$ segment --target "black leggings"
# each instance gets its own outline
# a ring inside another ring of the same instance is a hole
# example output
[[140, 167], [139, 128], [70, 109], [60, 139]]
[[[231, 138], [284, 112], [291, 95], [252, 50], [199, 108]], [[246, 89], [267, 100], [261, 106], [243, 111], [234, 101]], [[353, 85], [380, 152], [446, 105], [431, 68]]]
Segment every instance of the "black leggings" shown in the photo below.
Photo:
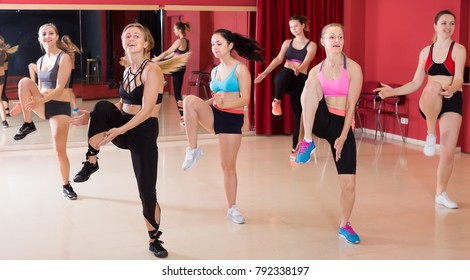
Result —
[[[173, 83], [174, 95], [176, 102], [181, 101], [182, 99], [181, 90], [182, 92], [182, 86], [184, 78], [185, 70], [186, 72], [186, 67], [182, 67], [176, 72], [172, 73]], [[181, 116], [183, 115], [183, 111], [179, 108], [179, 111]]]
[[312, 131], [315, 135], [328, 141], [330, 145], [333, 156], [336, 166], [338, 174], [356, 174], [356, 162], [357, 164], [356, 145], [354, 135], [352, 128], [350, 128], [341, 153], [341, 157], [339, 161], [335, 161], [336, 150], [334, 146], [335, 141], [340, 135], [343, 128], [345, 118], [329, 112], [324, 98], [319, 103], [317, 111], [316, 110], [315, 120]]
[[302, 73], [296, 76], [293, 70], [283, 67], [280, 71], [275, 77], [275, 98], [279, 100], [283, 93], [287, 93], [290, 98], [292, 112], [294, 123], [294, 129], [292, 141], [292, 149], [295, 149], [298, 143], [299, 132], [300, 128], [300, 122], [302, 111], [301, 103], [300, 99], [305, 83], [307, 79], [307, 75]]
[[1, 100], [4, 101], [8, 102], [9, 100], [6, 95], [7, 80], [8, 76], [8, 70], [5, 70], [4, 73], [5, 73], [4, 76], [4, 84], [1, 95]]
[[[157, 139], [159, 131], [158, 118], [149, 118], [139, 125], [114, 139], [113, 144], [122, 149], [126, 149], [130, 150], [133, 167], [143, 208], [143, 215], [148, 222], [158, 231], [159, 225], [155, 219], [155, 211], [156, 207], [160, 208], [157, 201], [156, 190], [157, 175], [158, 155]], [[112, 128], [121, 126], [129, 121], [134, 116], [123, 113], [112, 103], [108, 101], [99, 101], [91, 113], [88, 134], [88, 140], [95, 135], [109, 130]]]

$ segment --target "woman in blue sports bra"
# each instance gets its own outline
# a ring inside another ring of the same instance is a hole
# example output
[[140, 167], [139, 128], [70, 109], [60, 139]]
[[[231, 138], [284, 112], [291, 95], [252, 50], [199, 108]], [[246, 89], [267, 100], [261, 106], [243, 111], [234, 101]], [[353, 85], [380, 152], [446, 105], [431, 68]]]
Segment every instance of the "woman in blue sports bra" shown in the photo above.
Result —
[[251, 76], [247, 66], [232, 56], [232, 50], [236, 51], [239, 56], [249, 60], [264, 61], [263, 56], [257, 52], [261, 49], [256, 41], [225, 29], [219, 29], [214, 32], [211, 39], [212, 51], [215, 57], [220, 60], [220, 64], [212, 70], [210, 86], [214, 97], [206, 101], [194, 95], [187, 96], [184, 101], [184, 115], [186, 126], [186, 134], [188, 142], [185, 159], [182, 165], [183, 170], [190, 170], [203, 155], [202, 150], [198, 147], [197, 130], [199, 123], [208, 131], [218, 135], [220, 150], [221, 164], [224, 175], [224, 184], [228, 205], [227, 218], [236, 223], [241, 224], [245, 222], [245, 218], [240, 213], [236, 205], [237, 183], [236, 160], [242, 137], [242, 128], [244, 120], [244, 107], [249, 104], [251, 93]]
[[66, 148], [71, 114], [70, 97], [64, 90], [65, 86], [69, 80], [72, 66], [70, 58], [66, 52], [66, 47], [59, 39], [59, 35], [57, 27], [51, 23], [40, 26], [38, 34], [38, 41], [45, 54], [36, 62], [39, 79], [38, 84], [29, 78], [22, 78], [18, 85], [18, 93], [20, 102], [9, 112], [12, 115], [23, 113], [24, 122], [14, 137], [15, 140], [20, 140], [36, 130], [33, 120], [33, 112], [42, 119], [48, 119], [50, 123], [52, 139], [53, 137], [54, 148], [58, 161], [63, 184], [63, 195], [72, 200], [76, 200], [77, 196], [69, 182], [70, 166]]
[[419, 89], [427, 76], [427, 81], [419, 100], [419, 109], [421, 114], [426, 121], [427, 127], [427, 135], [423, 151], [425, 156], [433, 157], [436, 152], [436, 126], [439, 119], [440, 137], [440, 154], [437, 172], [437, 183], [435, 197], [435, 203], [453, 209], [458, 208], [457, 203], [450, 199], [447, 193], [447, 187], [453, 168], [455, 151], [462, 121], [463, 105], [462, 92], [463, 76], [466, 58], [466, 50], [464, 46], [452, 40], [452, 36], [455, 30], [456, 18], [454, 14], [446, 9], [436, 14], [434, 23], [435, 37], [434, 43], [422, 49], [419, 55], [419, 62], [413, 80], [396, 89], [384, 84], [375, 90], [383, 98], [394, 96], [411, 94]]
[[297, 147], [299, 139], [300, 126], [302, 109], [300, 102], [300, 98], [302, 90], [307, 79], [308, 68], [316, 54], [317, 48], [317, 44], [311, 41], [306, 37], [305, 32], [309, 32], [308, 20], [306, 17], [293, 15], [289, 20], [289, 27], [291, 32], [295, 38], [284, 41], [277, 57], [273, 59], [266, 69], [255, 78], [254, 83], [259, 83], [266, 78], [269, 73], [276, 69], [279, 65], [284, 64], [280, 71], [276, 75], [274, 80], [275, 86], [274, 98], [272, 102], [272, 114], [277, 115], [282, 115], [281, 102], [282, 93], [287, 93], [290, 99], [291, 108], [294, 124], [294, 129], [292, 137], [292, 146], [290, 152], [290, 160], [295, 160], [295, 151]]
[[[174, 41], [170, 48], [163, 52], [158, 56], [152, 58], [152, 61], [158, 62], [159, 61], [183, 54], [188, 53], [190, 49], [189, 45], [189, 41], [186, 37], [186, 32], [191, 32], [191, 27], [189, 22], [185, 22], [177, 21], [173, 27], [174, 33], [178, 38], [178, 39]], [[183, 66], [177, 71], [171, 74], [173, 82], [173, 87], [175, 100], [177, 104], [178, 109], [180, 113], [180, 125], [185, 126], [183, 115], [182, 102], [182, 93], [181, 95], [183, 80], [184, 82], [184, 75], [186, 71], [186, 66]]]

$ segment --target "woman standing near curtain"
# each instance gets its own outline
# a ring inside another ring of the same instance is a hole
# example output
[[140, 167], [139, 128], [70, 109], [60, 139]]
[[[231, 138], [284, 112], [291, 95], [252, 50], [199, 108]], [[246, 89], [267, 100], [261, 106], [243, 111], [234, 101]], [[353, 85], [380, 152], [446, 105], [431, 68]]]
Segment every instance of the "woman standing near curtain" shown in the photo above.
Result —
[[[179, 37], [172, 45], [170, 48], [163, 52], [158, 56], [151, 59], [156, 62], [165, 59], [171, 58], [171, 57], [183, 54], [188, 53], [190, 49], [189, 46], [189, 41], [186, 37], [186, 33], [191, 31], [190, 22], [183, 23], [185, 22], [177, 21], [174, 26], [174, 34]], [[185, 125], [183, 116], [182, 99], [181, 90], [182, 92], [182, 86], [184, 79], [184, 75], [186, 71], [186, 67], [184, 66], [177, 71], [171, 74], [172, 75], [173, 83], [174, 95], [180, 115], [180, 123], [183, 127]]]
[[375, 90], [383, 98], [399, 95], [406, 95], [418, 91], [427, 76], [427, 83], [419, 99], [419, 109], [421, 114], [426, 121], [427, 127], [427, 135], [423, 154], [430, 157], [436, 154], [436, 126], [439, 119], [440, 135], [440, 155], [437, 170], [437, 182], [435, 198], [435, 203], [453, 209], [458, 208], [458, 204], [450, 198], [447, 193], [448, 183], [453, 170], [455, 152], [462, 121], [463, 105], [462, 92], [463, 76], [466, 58], [466, 50], [464, 46], [452, 40], [452, 36], [455, 30], [456, 18], [452, 12], [444, 10], [436, 14], [434, 23], [435, 37], [433, 44], [427, 46], [420, 52], [418, 65], [413, 80], [399, 88], [392, 88], [384, 84]]
[[272, 113], [275, 115], [282, 115], [281, 102], [281, 97], [283, 93], [287, 93], [290, 98], [293, 117], [295, 126], [292, 141], [292, 145], [290, 157], [291, 161], [295, 159], [295, 152], [298, 142], [302, 109], [300, 102], [300, 97], [307, 77], [308, 67], [315, 57], [317, 49], [317, 45], [306, 37], [305, 32], [309, 32], [308, 21], [307, 17], [294, 15], [289, 20], [289, 24], [290, 32], [295, 36], [294, 39], [285, 40], [277, 57], [271, 61], [269, 65], [254, 81], [254, 83], [259, 83], [280, 64], [284, 61], [284, 65], [275, 78], [275, 96], [272, 102]]
[[215, 57], [220, 60], [220, 64], [212, 69], [210, 87], [214, 94], [213, 98], [206, 101], [192, 94], [184, 99], [184, 116], [186, 123], [186, 134], [188, 142], [185, 159], [182, 166], [183, 170], [187, 170], [193, 167], [203, 156], [202, 150], [197, 146], [197, 134], [198, 122], [208, 131], [218, 135], [220, 151], [220, 161], [224, 176], [224, 184], [228, 206], [227, 216], [232, 222], [240, 224], [244, 223], [245, 219], [241, 214], [236, 206], [237, 184], [236, 159], [242, 141], [242, 128], [244, 121], [244, 107], [249, 104], [251, 93], [251, 76], [247, 66], [233, 56], [232, 51], [236, 51], [239, 56], [249, 60], [264, 61], [264, 57], [258, 53], [261, 49], [256, 41], [225, 29], [219, 29], [214, 32], [211, 39], [212, 51]]

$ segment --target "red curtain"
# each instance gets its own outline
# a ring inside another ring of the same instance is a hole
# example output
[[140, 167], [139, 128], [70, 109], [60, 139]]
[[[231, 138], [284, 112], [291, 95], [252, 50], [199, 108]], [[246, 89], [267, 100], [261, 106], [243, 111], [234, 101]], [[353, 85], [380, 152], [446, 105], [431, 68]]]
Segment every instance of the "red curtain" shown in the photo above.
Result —
[[[311, 67], [317, 64], [325, 58], [325, 53], [319, 42], [321, 31], [325, 25], [334, 22], [343, 23], [344, 0], [298, 0], [294, 1], [290, 0], [257, 0], [256, 27], [256, 39], [265, 50], [266, 64], [256, 63], [254, 77], [261, 73], [278, 54], [283, 41], [294, 37], [289, 31], [288, 20], [293, 15], [301, 15], [306, 16], [309, 20], [310, 26], [310, 32], [306, 33], [307, 37], [318, 45], [317, 53]], [[271, 103], [274, 97], [274, 77], [281, 68], [283, 63], [273, 71], [260, 83], [254, 85], [255, 93], [255, 110], [254, 123], [257, 134], [293, 134], [294, 126], [288, 95], [283, 94], [282, 101], [283, 116], [274, 116], [271, 112]]]

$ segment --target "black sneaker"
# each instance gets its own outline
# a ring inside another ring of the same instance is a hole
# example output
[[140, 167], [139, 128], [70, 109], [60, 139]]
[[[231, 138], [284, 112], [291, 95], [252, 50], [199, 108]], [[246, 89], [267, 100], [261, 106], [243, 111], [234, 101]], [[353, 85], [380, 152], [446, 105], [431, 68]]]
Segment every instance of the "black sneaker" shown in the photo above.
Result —
[[71, 185], [69, 184], [64, 186], [63, 187], [63, 192], [64, 196], [69, 198], [71, 200], [75, 200], [77, 199], [77, 195], [74, 191]]
[[168, 256], [168, 252], [162, 245], [164, 242], [160, 240], [159, 239], [159, 238], [162, 233], [161, 231], [158, 231], [156, 238], [149, 244], [149, 250], [154, 253], [155, 257], [161, 258], [165, 258]]
[[76, 174], [73, 180], [74, 182], [78, 183], [87, 181], [91, 175], [99, 169], [98, 161], [94, 164], [93, 164], [88, 161], [84, 161], [86, 162], [82, 162], [83, 166], [81, 170]]
[[5, 120], [6, 121], [2, 121], [2, 125], [4, 128], [8, 128], [9, 126], [8, 122]]
[[29, 123], [27, 123], [25, 122], [20, 128], [17, 133], [17, 134], [14, 135], [14, 140], [20, 140], [26, 137], [26, 135], [27, 135], [37, 130], [33, 122]]

